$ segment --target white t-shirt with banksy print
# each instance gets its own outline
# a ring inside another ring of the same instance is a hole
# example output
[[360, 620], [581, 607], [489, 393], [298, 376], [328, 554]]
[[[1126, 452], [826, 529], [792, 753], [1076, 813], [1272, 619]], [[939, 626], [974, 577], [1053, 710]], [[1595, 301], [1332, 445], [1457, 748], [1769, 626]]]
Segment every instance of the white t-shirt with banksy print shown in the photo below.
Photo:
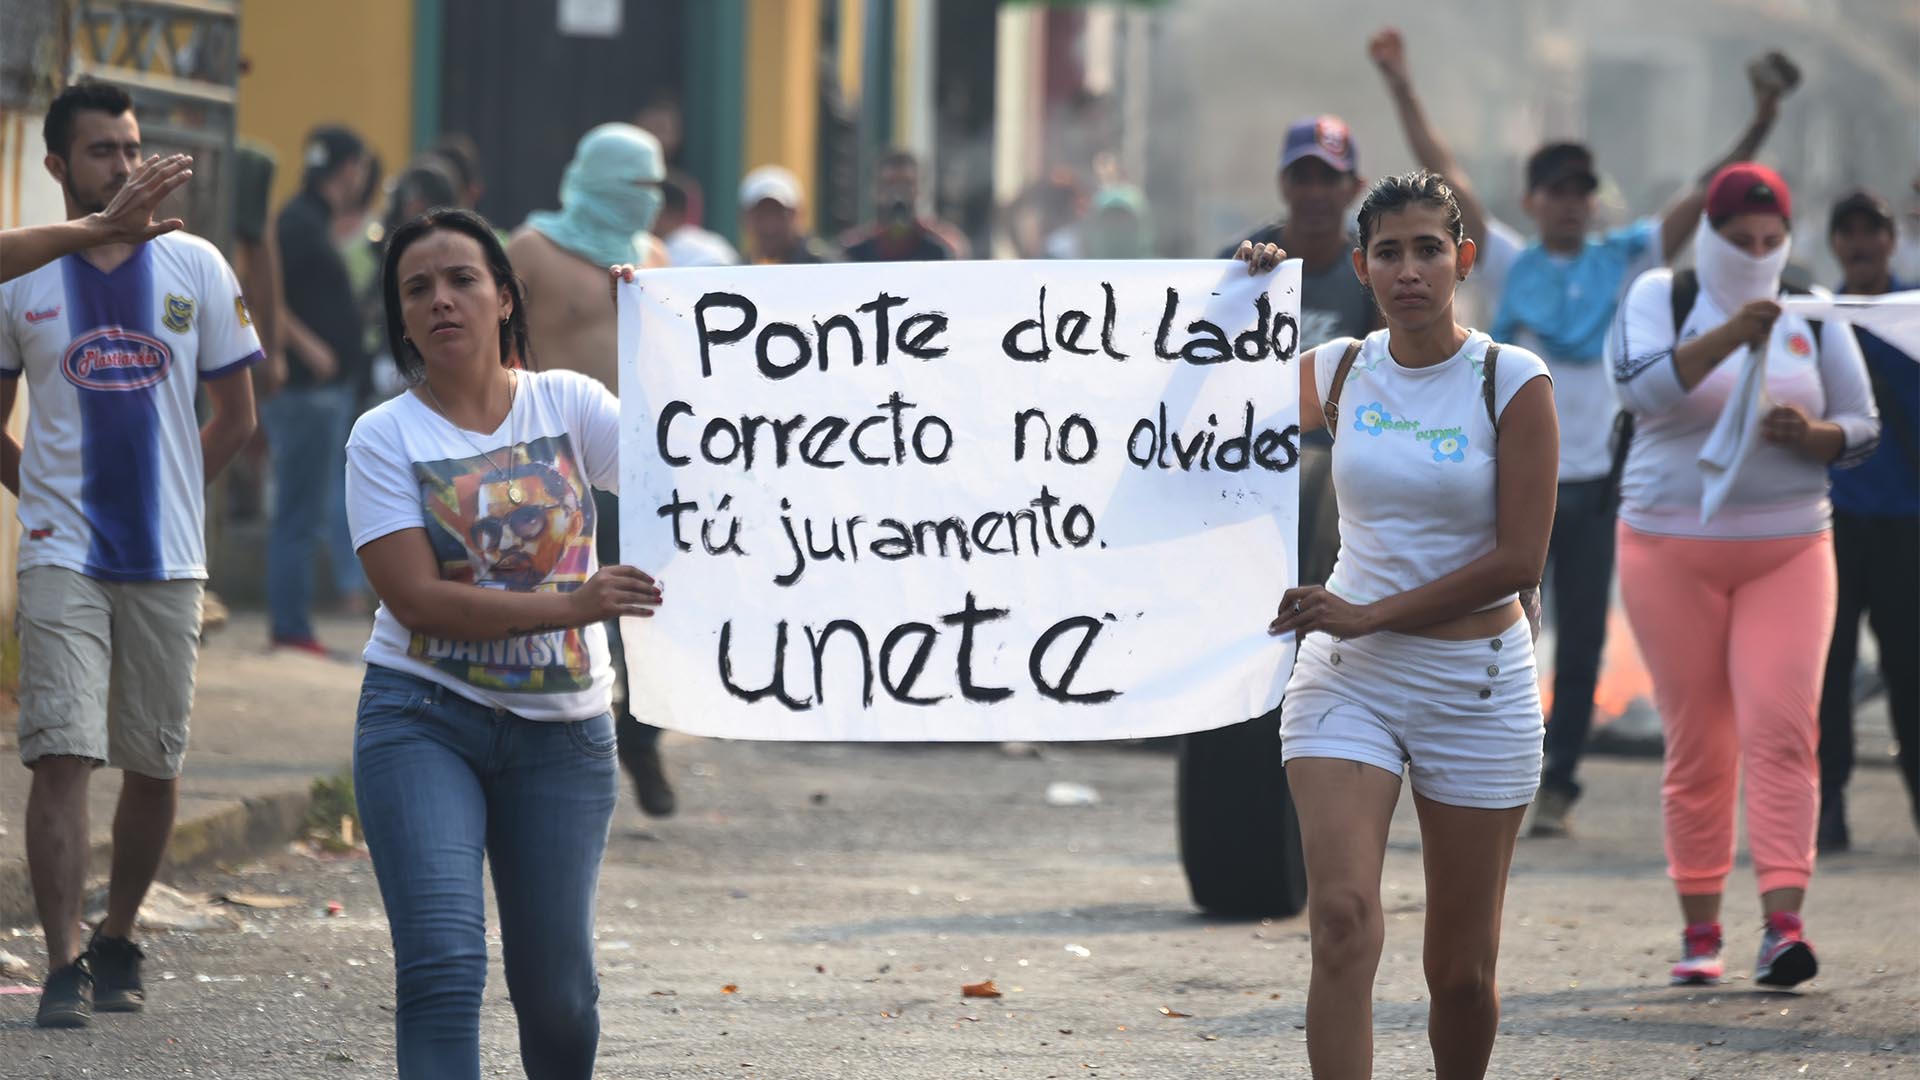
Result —
[[56, 566], [105, 581], [130, 582], [205, 579], [204, 466], [195, 399], [200, 382], [240, 375], [263, 355], [235, 276], [213, 244], [179, 231], [136, 246], [131, 256], [109, 273], [79, 255], [65, 256], [0, 286], [0, 378], [25, 378], [31, 395], [21, 474], [19, 568]]
[[[1484, 401], [1484, 360], [1492, 338], [1474, 330], [1459, 351], [1440, 364], [1419, 368], [1402, 367], [1389, 353], [1389, 330], [1378, 330], [1366, 338], [1340, 394], [1331, 471], [1340, 507], [1340, 552], [1326, 589], [1351, 603], [1368, 604], [1430, 583], [1493, 551], [1497, 541], [1497, 433]], [[1494, 412], [1500, 416], [1516, 393], [1532, 379], [1549, 375], [1546, 363], [1527, 349], [1503, 344], [1496, 364]], [[1340, 361], [1352, 339], [1340, 337], [1313, 352], [1314, 375], [1320, 400], [1325, 402]], [[1516, 598], [1511, 594], [1485, 607], [1496, 608]]]
[[[570, 592], [583, 586], [598, 569], [595, 553], [595, 507], [590, 488], [618, 490], [618, 401], [600, 382], [576, 372], [520, 372], [512, 407], [500, 427], [491, 433], [463, 432], [411, 392], [377, 406], [357, 422], [347, 445], [346, 497], [350, 529], [356, 549], [393, 532], [424, 528], [443, 579], [491, 589]], [[381, 605], [364, 660], [442, 685], [470, 700], [540, 721], [576, 721], [607, 712], [613, 675], [602, 624], [488, 641], [454, 641], [413, 633]]]

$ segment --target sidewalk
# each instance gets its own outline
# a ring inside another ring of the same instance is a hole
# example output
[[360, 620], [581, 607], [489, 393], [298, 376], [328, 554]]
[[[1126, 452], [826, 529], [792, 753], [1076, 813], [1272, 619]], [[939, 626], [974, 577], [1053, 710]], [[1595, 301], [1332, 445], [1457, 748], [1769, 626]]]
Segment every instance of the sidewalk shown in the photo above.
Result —
[[[311, 781], [343, 772], [350, 764], [354, 712], [362, 668], [358, 657], [367, 635], [368, 621], [341, 617], [323, 617], [316, 622], [321, 639], [349, 660], [340, 663], [293, 652], [268, 653], [265, 615], [255, 612], [235, 612], [230, 621], [203, 643], [194, 712], [175, 832], [160, 878], [166, 880], [181, 868], [239, 857], [262, 846], [283, 842], [296, 831], [306, 811]], [[16, 707], [9, 701], [0, 706], [0, 874], [0, 926], [28, 926], [35, 922], [25, 858], [24, 822], [30, 774], [18, 761]], [[94, 874], [106, 874], [105, 852], [120, 784], [118, 771], [102, 769], [90, 786], [90, 825], [95, 845]]]

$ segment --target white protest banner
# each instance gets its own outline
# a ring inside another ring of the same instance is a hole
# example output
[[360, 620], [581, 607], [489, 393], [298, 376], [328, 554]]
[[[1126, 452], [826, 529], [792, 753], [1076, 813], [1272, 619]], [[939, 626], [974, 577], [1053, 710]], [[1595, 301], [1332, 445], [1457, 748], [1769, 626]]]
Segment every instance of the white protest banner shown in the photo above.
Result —
[[1295, 581], [1298, 436], [1298, 263], [1254, 279], [1236, 262], [917, 263], [644, 271], [620, 290], [622, 558], [661, 579], [666, 600], [655, 618], [623, 623], [636, 713], [659, 725], [707, 736], [791, 740], [1073, 740], [1156, 736], [1234, 724], [1274, 707], [1291, 667], [1293, 642], [1266, 634], [1281, 593]]

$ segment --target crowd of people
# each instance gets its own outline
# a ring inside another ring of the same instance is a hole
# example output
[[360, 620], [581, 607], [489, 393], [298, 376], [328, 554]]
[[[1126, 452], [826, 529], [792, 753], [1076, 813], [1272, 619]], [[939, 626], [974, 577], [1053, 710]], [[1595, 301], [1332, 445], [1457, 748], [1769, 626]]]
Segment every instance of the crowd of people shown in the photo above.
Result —
[[[269, 222], [263, 200], [238, 215], [234, 263], [153, 210], [192, 175], [185, 158], [141, 160], [138, 120], [123, 91], [83, 81], [52, 103], [44, 137], [69, 220], [8, 232], [0, 272], [0, 416], [26, 377], [36, 398], [24, 444], [0, 438], [0, 480], [20, 498], [21, 758], [34, 771], [25, 831], [49, 966], [38, 1020], [65, 1028], [145, 1005], [133, 919], [166, 847], [182, 764], [206, 574], [203, 488], [261, 432], [270, 477], [269, 645], [327, 656], [312, 623], [319, 592], [372, 621], [354, 742], [356, 792], [394, 938], [401, 1076], [475, 1075], [486, 952], [481, 855], [491, 858], [510, 988], [530, 1072], [590, 1076], [598, 1028], [591, 931], [597, 874], [622, 768], [647, 814], [672, 815], [677, 802], [643, 698], [627, 686], [618, 618], [650, 616], [665, 592], [644, 570], [619, 565], [616, 323], [607, 283], [641, 268], [970, 258], [960, 230], [924, 213], [919, 160], [893, 151], [875, 164], [871, 221], [831, 243], [806, 232], [806, 186], [778, 164], [752, 169], [735, 193], [743, 252], [708, 227], [705, 194], [649, 129], [618, 121], [585, 132], [561, 178], [556, 205], [503, 232], [476, 213], [487, 173], [471, 139], [448, 135], [391, 177], [355, 131], [323, 125], [302, 146], [300, 190]], [[1385, 29], [1368, 46], [1421, 170], [1369, 183], [1348, 126], [1324, 114], [1288, 126], [1275, 172], [1283, 215], [1224, 251], [1257, 272], [1301, 260], [1302, 542], [1298, 586], [1281, 599], [1271, 631], [1299, 635], [1298, 661], [1276, 717], [1306, 850], [1313, 973], [1306, 1028], [1316, 1076], [1366, 1076], [1371, 1068], [1371, 987], [1384, 942], [1379, 872], [1403, 774], [1414, 791], [1428, 864], [1426, 958], [1439, 1074], [1483, 1075], [1499, 1020], [1496, 970], [1504, 889], [1517, 835], [1571, 836], [1614, 579], [1652, 674], [1666, 739], [1662, 793], [1667, 861], [1682, 920], [1675, 984], [1717, 983], [1740, 779], [1762, 911], [1755, 981], [1792, 987], [1819, 968], [1800, 913], [1818, 853], [1844, 852], [1859, 621], [1876, 633], [1903, 776], [1920, 825], [1920, 363], [1872, 332], [1791, 312], [1794, 199], [1788, 180], [1754, 160], [1799, 77], [1777, 53], [1749, 67], [1754, 114], [1731, 148], [1664, 211], [1607, 233], [1595, 230], [1596, 151], [1577, 142], [1544, 143], [1523, 170], [1531, 239], [1493, 217], [1421, 105], [1401, 35]], [[1070, 175], [1051, 175], [1006, 208], [1003, 227], [1021, 257], [1136, 258], [1156, 253], [1145, 196], [1108, 167], [1090, 197]], [[1891, 294], [1899, 224], [1887, 201], [1863, 189], [1828, 207], [1828, 238], [1849, 295]], [[80, 941], [88, 775], [102, 763], [124, 771], [107, 919]], [[1534, 652], [1541, 592], [1555, 633], [1551, 716], [1543, 716]], [[1694, 464], [1725, 453], [1725, 416], [1745, 409], [1744, 465], [1717, 480]], [[1450, 453], [1391, 435], [1391, 418], [1463, 432]], [[243, 188], [271, 169], [242, 153]], [[1468, 299], [1488, 316], [1484, 332], [1462, 324]], [[512, 760], [489, 753], [504, 725]]]

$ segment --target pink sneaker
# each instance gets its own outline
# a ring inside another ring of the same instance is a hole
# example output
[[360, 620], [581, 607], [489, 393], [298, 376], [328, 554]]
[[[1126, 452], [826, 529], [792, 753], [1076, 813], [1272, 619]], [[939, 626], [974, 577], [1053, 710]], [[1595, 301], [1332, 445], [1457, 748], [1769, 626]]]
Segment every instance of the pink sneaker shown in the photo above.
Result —
[[1789, 912], [1776, 912], [1766, 917], [1765, 928], [1754, 975], [1756, 984], [1778, 987], [1791, 987], [1814, 977], [1819, 969], [1812, 946], [1802, 938], [1803, 922], [1799, 915]]
[[1670, 970], [1671, 985], [1717, 985], [1724, 973], [1720, 955], [1722, 944], [1722, 928], [1717, 922], [1689, 925], [1683, 933], [1683, 958]]

